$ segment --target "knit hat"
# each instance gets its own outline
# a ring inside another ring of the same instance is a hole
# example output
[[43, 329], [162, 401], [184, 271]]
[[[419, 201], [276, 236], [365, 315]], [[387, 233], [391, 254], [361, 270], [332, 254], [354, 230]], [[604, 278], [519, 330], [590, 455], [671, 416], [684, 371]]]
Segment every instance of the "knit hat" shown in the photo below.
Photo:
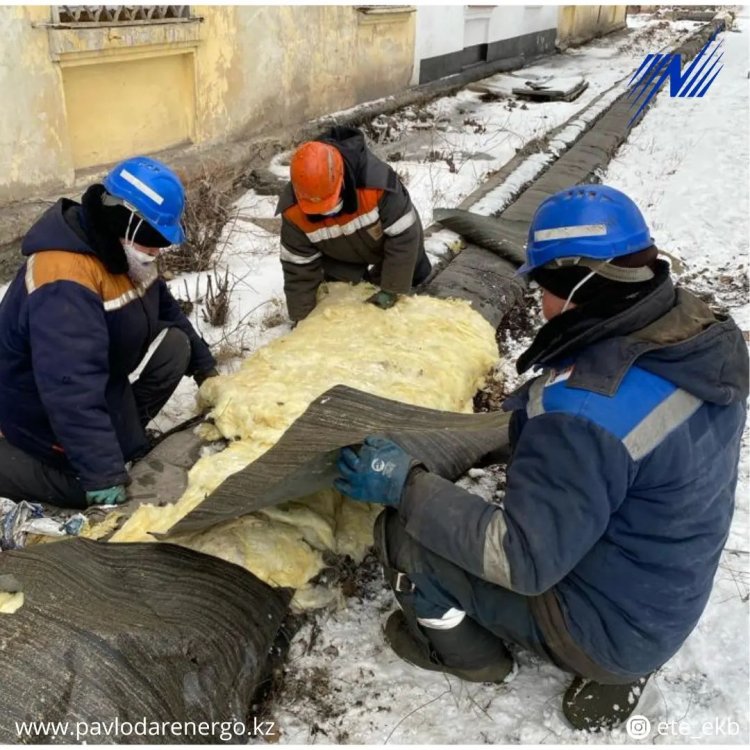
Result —
[[119, 238], [126, 238], [137, 244], [147, 247], [156, 248], [162, 248], [173, 244], [137, 214], [133, 215], [132, 210], [125, 206], [121, 200], [105, 191], [101, 195], [102, 210], [100, 215], [107, 231]]
[[561, 299], [567, 300], [572, 293], [571, 301], [580, 307], [592, 301], [610, 299], [614, 305], [653, 284], [649, 281], [619, 281], [610, 277], [617, 275], [616, 267], [631, 269], [644, 268], [656, 269], [658, 250], [654, 245], [638, 252], [614, 258], [606, 268], [607, 277], [595, 272], [595, 265], [570, 265], [555, 267], [549, 265], [537, 268], [530, 272], [530, 278], [545, 289]]
[[[117, 274], [128, 273], [128, 263], [120, 240], [125, 237], [130, 221], [130, 230], [127, 237], [146, 247], [166, 247], [171, 243], [145, 221], [141, 222], [138, 216], [131, 217], [131, 211], [107, 192], [102, 184], [93, 184], [84, 193], [81, 200], [82, 208], [81, 224], [90, 244], [109, 272]], [[137, 226], [138, 230], [132, 239]]]

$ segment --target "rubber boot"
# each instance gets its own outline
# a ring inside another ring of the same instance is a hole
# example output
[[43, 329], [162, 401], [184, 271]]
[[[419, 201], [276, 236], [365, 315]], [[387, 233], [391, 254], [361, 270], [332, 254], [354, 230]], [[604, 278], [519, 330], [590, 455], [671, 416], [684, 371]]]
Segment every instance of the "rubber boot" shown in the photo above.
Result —
[[566, 718], [575, 729], [595, 732], [614, 728], [626, 720], [637, 707], [644, 687], [650, 676], [649, 674], [632, 683], [615, 685], [598, 683], [592, 680], [580, 677], [575, 678], [564, 695], [562, 709]]
[[512, 658], [502, 642], [495, 636], [467, 617], [457, 626], [448, 630], [426, 629], [410, 622], [403, 610], [398, 610], [390, 615], [385, 626], [385, 638], [397, 655], [414, 666], [429, 670], [447, 673], [469, 682], [479, 682], [502, 683], [514, 667]]

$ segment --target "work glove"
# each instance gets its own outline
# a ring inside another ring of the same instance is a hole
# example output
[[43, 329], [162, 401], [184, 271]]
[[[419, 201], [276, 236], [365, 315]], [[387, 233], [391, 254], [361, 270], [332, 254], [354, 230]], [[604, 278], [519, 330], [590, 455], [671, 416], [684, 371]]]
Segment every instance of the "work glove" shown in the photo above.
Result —
[[208, 370], [194, 373], [193, 378], [199, 388], [203, 383], [206, 380], [213, 377], [217, 377], [219, 374], [216, 368], [211, 368]]
[[365, 301], [376, 306], [384, 310], [388, 309], [394, 306], [399, 299], [399, 295], [395, 293], [386, 291], [381, 289]]
[[371, 436], [366, 438], [358, 454], [350, 448], [342, 448], [337, 461], [337, 469], [341, 477], [334, 481], [334, 488], [352, 499], [392, 506], [397, 506], [400, 502], [404, 486], [412, 468], [417, 465], [416, 461], [393, 441], [381, 437]]
[[123, 504], [127, 499], [125, 485], [116, 485], [108, 488], [96, 490], [91, 490], [86, 492], [86, 502], [88, 506], [97, 505], [105, 505], [109, 506]]

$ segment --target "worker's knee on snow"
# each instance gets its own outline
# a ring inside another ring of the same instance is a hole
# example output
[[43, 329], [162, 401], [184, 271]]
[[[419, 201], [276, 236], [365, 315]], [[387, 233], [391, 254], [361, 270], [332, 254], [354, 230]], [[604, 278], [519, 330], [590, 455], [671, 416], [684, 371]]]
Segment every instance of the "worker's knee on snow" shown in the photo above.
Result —
[[191, 346], [189, 338], [181, 329], [174, 327], [170, 327], [157, 351], [159, 356], [169, 363], [174, 372], [184, 374], [187, 370], [191, 355]]

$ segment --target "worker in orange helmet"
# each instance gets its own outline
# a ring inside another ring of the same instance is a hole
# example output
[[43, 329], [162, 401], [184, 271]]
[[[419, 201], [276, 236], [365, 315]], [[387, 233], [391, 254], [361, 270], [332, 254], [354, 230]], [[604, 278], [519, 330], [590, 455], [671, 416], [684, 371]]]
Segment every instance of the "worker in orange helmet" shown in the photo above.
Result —
[[405, 294], [428, 277], [432, 267], [424, 249], [424, 239], [421, 221], [406, 189], [394, 170], [368, 150], [362, 132], [351, 127], [335, 127], [314, 141], [303, 143], [293, 154], [290, 165], [291, 181], [286, 187], [277, 206], [277, 213], [282, 213], [281, 252], [285, 294], [290, 317], [295, 323], [307, 316], [315, 307], [318, 287], [324, 279], [356, 282], [369, 281], [381, 288], [367, 300], [383, 309], [392, 307], [400, 295]]

